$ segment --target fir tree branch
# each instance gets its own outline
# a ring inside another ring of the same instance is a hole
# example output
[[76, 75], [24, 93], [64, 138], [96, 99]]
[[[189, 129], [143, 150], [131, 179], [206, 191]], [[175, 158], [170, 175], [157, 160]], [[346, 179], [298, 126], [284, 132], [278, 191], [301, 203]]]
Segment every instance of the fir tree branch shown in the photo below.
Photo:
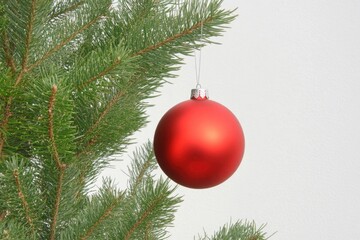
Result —
[[31, 229], [32, 235], [35, 235], [35, 228], [33, 223], [33, 219], [31, 218], [30, 213], [29, 205], [25, 198], [24, 194], [23, 194], [19, 177], [19, 173], [17, 169], [16, 168], [13, 172], [13, 176], [14, 176], [17, 189], [19, 198], [21, 199], [22, 205], [24, 209], [27, 223], [28, 223]]
[[[125, 95], [125, 93], [124, 91], [120, 91], [109, 101], [104, 110], [100, 115], [96, 121], [86, 132], [86, 133], [82, 136], [85, 137], [89, 135], [99, 126], [101, 122], [111, 110], [112, 109], [114, 105], [116, 105], [123, 95]], [[96, 139], [93, 138], [89, 140], [86, 145], [83, 149], [85, 149], [82, 151], [77, 153], [76, 156], [78, 156], [78, 157], [83, 154], [86, 153], [87, 149], [96, 142]]]
[[166, 197], [165, 194], [161, 194], [163, 195], [158, 196], [158, 198], [154, 199], [154, 200], [150, 205], [143, 213], [141, 216], [134, 224], [127, 233], [124, 239], [124, 240], [128, 240], [130, 239], [132, 235], [137, 229], [146, 219], [153, 211], [157, 204], [162, 201]]
[[[212, 21], [212, 17], [209, 17], [204, 20], [196, 23], [192, 26], [179, 33], [178, 33], [167, 38], [162, 41], [155, 44], [147, 47], [135, 53], [130, 56], [131, 58], [139, 56], [147, 53], [157, 49], [171, 42], [190, 34], [194, 31], [201, 28], [201, 26]], [[117, 59], [116, 59], [111, 66], [110, 66], [96, 75], [83, 82], [78, 88], [80, 90], [87, 86], [88, 85], [92, 82], [103, 76], [104, 76], [113, 70], [117, 65], [121, 64], [121, 60]]]
[[86, 135], [88, 135], [98, 127], [101, 122], [111, 110], [113, 107], [120, 99], [125, 93], [124, 91], [119, 91], [111, 100], [107, 105], [104, 110], [100, 115], [96, 122], [93, 124], [85, 134]]
[[[119, 91], [110, 101], [106, 106], [104, 110], [100, 115], [96, 122], [91, 126], [83, 136], [84, 137], [88, 136], [89, 135], [99, 126], [101, 122], [111, 110], [113, 106], [117, 104], [118, 102], [125, 93], [124, 91]], [[96, 137], [93, 137], [88, 141], [82, 149], [82, 150], [75, 154], [78, 159], [81, 155], [88, 153], [88, 149], [93, 145], [96, 143]], [[81, 173], [79, 179], [81, 186], [85, 181], [85, 176], [89, 165], [88, 165], [81, 167]]]
[[38, 66], [59, 50], [64, 46], [76, 38], [76, 36], [86, 30], [94, 24], [100, 19], [101, 19], [102, 15], [100, 15], [98, 16], [83, 26], [72, 34], [67, 38], [51, 49], [47, 52], [38, 60], [34, 63], [28, 67], [28, 71], [29, 71]]
[[28, 24], [26, 36], [25, 45], [25, 51], [22, 62], [22, 68], [16, 80], [15, 85], [16, 86], [20, 83], [22, 79], [24, 74], [28, 71], [27, 67], [29, 55], [31, 39], [32, 39], [33, 26], [35, 17], [36, 0], [32, 0], [31, 4], [30, 17]]
[[133, 57], [145, 54], [149, 52], [157, 49], [175, 40], [190, 34], [195, 30], [199, 29], [203, 25], [207, 23], [212, 21], [212, 17], [209, 17], [204, 20], [199, 22], [198, 22], [191, 27], [185, 30], [170, 37], [158, 43], [141, 50], [131, 56]]
[[3, 155], [3, 149], [6, 139], [5, 132], [7, 129], [7, 127], [9, 119], [11, 116], [12, 115], [10, 107], [11, 107], [13, 97], [12, 99], [11, 95], [8, 99], [6, 104], [5, 105], [5, 112], [3, 120], [0, 125], [0, 128], [2, 128], [2, 131], [0, 131], [0, 160], [2, 159]]
[[80, 1], [76, 3], [56, 13], [54, 13], [49, 17], [52, 19], [60, 16], [61, 15], [62, 15], [77, 9], [80, 6], [86, 2], [84, 1]]
[[87, 231], [84, 235], [85, 236], [80, 237], [81, 240], [85, 240], [89, 238], [93, 233], [98, 226], [105, 220], [110, 216], [114, 209], [119, 203], [123, 198], [123, 195], [121, 195], [116, 199], [115, 199], [111, 205], [105, 210], [103, 215], [101, 215], [98, 219]]
[[133, 185], [131, 189], [131, 195], [133, 196], [135, 195], [135, 191], [142, 182], [145, 175], [152, 163], [153, 157], [154, 157], [154, 153], [152, 150], [150, 155], [149, 153], [147, 160], [143, 163], [139, 172]]
[[85, 86], [90, 84], [92, 82], [104, 76], [113, 70], [117, 65], [121, 64], [121, 60], [120, 59], [116, 59], [110, 66], [101, 72], [87, 80], [77, 88], [81, 91]]
[[4, 38], [3, 47], [5, 55], [5, 59], [6, 63], [11, 70], [12, 74], [15, 74], [16, 72], [16, 67], [13, 56], [12, 55], [10, 47], [9, 39], [6, 31], [4, 31], [3, 36]]
[[[35, 16], [36, 0], [32, 0], [31, 4], [30, 15], [26, 33], [25, 46], [25, 51], [22, 62], [22, 66], [21, 70], [16, 79], [14, 86], [15, 87], [20, 83], [23, 77], [23, 76], [27, 70], [27, 64], [29, 55], [31, 39], [32, 35], [33, 27]], [[7, 129], [8, 122], [11, 115], [11, 111], [10, 111], [13, 97], [12, 99], [11, 95], [8, 99], [5, 110], [5, 114], [4, 115], [3, 120], [0, 126], [4, 129], [3, 130]], [[3, 152], [3, 148], [5, 143], [6, 137], [3, 133], [0, 132], [0, 159], [2, 158]], [[11, 65], [11, 60], [10, 63]]]
[[54, 126], [53, 122], [54, 118], [54, 111], [53, 113], [56, 98], [57, 86], [53, 84], [52, 90], [51, 97], [50, 95], [48, 114], [49, 112], [49, 136], [52, 149], [52, 154], [54, 158], [56, 165], [57, 168], [59, 172], [56, 194], [52, 220], [50, 228], [50, 240], [55, 240], [57, 220], [59, 211], [63, 182], [64, 175], [66, 167], [66, 164], [63, 164], [60, 159], [57, 148], [54, 135]]

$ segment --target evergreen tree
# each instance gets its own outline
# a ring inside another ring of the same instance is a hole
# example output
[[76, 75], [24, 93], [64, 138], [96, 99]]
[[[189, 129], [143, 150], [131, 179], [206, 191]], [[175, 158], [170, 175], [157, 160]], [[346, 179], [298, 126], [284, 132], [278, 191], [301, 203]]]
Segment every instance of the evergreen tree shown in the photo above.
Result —
[[[144, 100], [155, 96], [157, 88], [170, 78], [182, 62], [182, 56], [191, 54], [193, 50], [211, 42], [210, 38], [221, 34], [224, 29], [234, 18], [234, 13], [221, 8], [221, 0], [202, 1], [156, 0], [0, 0], [0, 214], [0, 239], [66, 239], [164, 239], [169, 237], [168, 229], [174, 218], [174, 214], [181, 200], [167, 179], [155, 177], [153, 171], [157, 166], [150, 142], [135, 151], [129, 171], [128, 189], [120, 190], [107, 178], [97, 193], [91, 195], [89, 190], [101, 170], [108, 166], [111, 156], [123, 152], [130, 143], [130, 135], [146, 124], [145, 108], [149, 106]], [[238, 222], [223, 228], [211, 238], [206, 235], [200, 239], [265, 239], [265, 235], [251, 223]]]

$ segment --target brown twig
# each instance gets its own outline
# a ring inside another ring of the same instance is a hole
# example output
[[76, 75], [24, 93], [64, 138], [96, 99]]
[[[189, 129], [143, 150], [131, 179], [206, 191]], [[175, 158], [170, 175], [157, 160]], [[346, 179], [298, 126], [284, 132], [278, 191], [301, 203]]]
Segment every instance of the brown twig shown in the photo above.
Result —
[[58, 178], [58, 183], [56, 193], [56, 197], [54, 207], [53, 216], [50, 228], [51, 229], [50, 234], [50, 240], [55, 240], [56, 234], [56, 229], [57, 221], [60, 205], [61, 196], [63, 183], [63, 179], [65, 171], [66, 166], [67, 165], [63, 164], [60, 171]]
[[3, 155], [3, 148], [5, 144], [6, 139], [5, 132], [7, 129], [8, 123], [10, 118], [12, 114], [10, 108], [10, 107], [12, 103], [12, 97], [9, 97], [6, 104], [5, 105], [5, 113], [3, 119], [3, 120], [0, 124], [0, 128], [2, 128], [2, 130], [0, 133], [0, 160], [2, 159]]
[[0, 221], [1, 221], [5, 218], [6, 214], [6, 212], [2, 212], [1, 214], [0, 212]]
[[52, 154], [57, 168], [59, 172], [59, 174], [57, 184], [56, 195], [54, 207], [53, 216], [50, 228], [50, 240], [55, 240], [56, 234], [56, 229], [57, 221], [60, 205], [61, 197], [63, 182], [64, 175], [66, 167], [66, 164], [63, 164], [60, 159], [55, 140], [54, 131], [54, 108], [56, 99], [57, 87], [56, 85], [53, 85], [51, 94], [49, 102], [48, 112], [49, 122], [49, 131], [48, 129], [49, 137], [52, 149]]
[[54, 107], [56, 99], [57, 87], [56, 85], [53, 85], [48, 108], [49, 126], [48, 132], [52, 149], [53, 156], [56, 163], [57, 168], [60, 170], [62, 165], [60, 160], [54, 135]]
[[17, 187], [18, 195], [22, 203], [22, 205], [25, 211], [26, 220], [29, 225], [30, 225], [33, 236], [35, 233], [35, 228], [33, 223], [33, 219], [31, 218], [30, 213], [29, 205], [22, 191], [21, 185], [19, 177], [19, 173], [17, 169], [13, 171], [13, 175], [15, 179], [16, 187]]

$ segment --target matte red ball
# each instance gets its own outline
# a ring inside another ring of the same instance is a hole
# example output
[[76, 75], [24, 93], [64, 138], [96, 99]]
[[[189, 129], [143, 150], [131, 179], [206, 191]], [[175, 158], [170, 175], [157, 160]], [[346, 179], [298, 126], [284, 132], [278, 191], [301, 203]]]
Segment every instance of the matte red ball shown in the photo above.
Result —
[[227, 180], [237, 169], [241, 162], [244, 152], [244, 135], [240, 123], [231, 111], [224, 106], [214, 101], [207, 99], [191, 99], [178, 104], [169, 110], [161, 119], [156, 129], [154, 139], [154, 152], [159, 165], [166, 175], [178, 184], [191, 188], [207, 188], [215, 186]]

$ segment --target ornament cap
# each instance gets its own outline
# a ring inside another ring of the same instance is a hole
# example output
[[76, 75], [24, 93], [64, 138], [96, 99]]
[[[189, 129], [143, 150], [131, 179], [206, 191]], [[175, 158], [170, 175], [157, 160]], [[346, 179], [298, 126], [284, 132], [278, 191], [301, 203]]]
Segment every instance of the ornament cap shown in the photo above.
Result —
[[191, 99], [196, 100], [205, 100], [209, 98], [209, 94], [207, 89], [199, 88], [195, 88], [197, 89], [192, 89], [191, 92]]

